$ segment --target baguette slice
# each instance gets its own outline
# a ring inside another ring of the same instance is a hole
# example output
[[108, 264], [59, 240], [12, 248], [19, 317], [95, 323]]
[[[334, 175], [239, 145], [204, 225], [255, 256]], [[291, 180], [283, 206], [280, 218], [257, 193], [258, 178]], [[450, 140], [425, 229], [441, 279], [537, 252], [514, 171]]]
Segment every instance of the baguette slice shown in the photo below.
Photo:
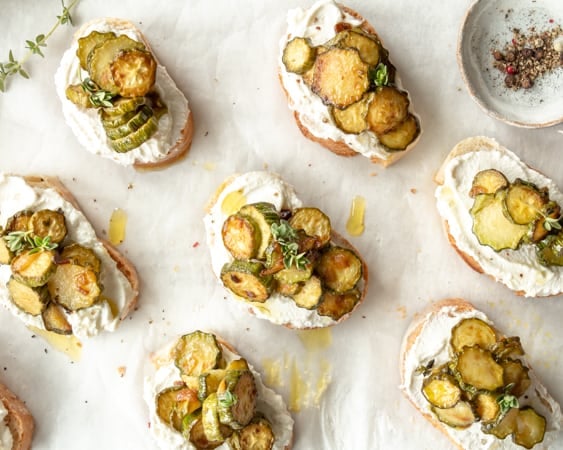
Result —
[[[144, 397], [149, 409], [150, 432], [161, 449], [166, 450], [196, 450], [194, 446], [189, 442], [178, 432], [161, 420], [156, 411], [156, 399], [159, 392], [171, 386], [182, 384], [181, 373], [175, 365], [173, 350], [178, 340], [174, 340], [158, 351], [150, 355], [150, 360], [152, 364], [151, 373], [144, 378]], [[271, 389], [264, 385], [260, 373], [249, 363], [249, 368], [254, 376], [257, 390], [257, 399], [256, 406], [258, 412], [262, 413], [271, 424], [275, 437], [272, 450], [291, 450], [293, 441], [293, 430], [294, 422], [282, 397]], [[225, 364], [243, 357], [232, 345], [219, 336], [214, 335], [220, 347]], [[232, 448], [225, 442], [217, 450], [229, 450]]]
[[[4, 282], [0, 287], [0, 300], [12, 313], [23, 321], [29, 327], [38, 332], [54, 345], [60, 345], [62, 350], [72, 353], [71, 349], [65, 346], [81, 346], [80, 340], [95, 335], [103, 329], [112, 330], [132, 312], [136, 306], [139, 295], [139, 279], [134, 265], [126, 258], [111, 244], [105, 240], [97, 237], [92, 228], [92, 234], [97, 244], [95, 252], [107, 261], [102, 271], [107, 278], [102, 278], [107, 286], [113, 286], [112, 290], [108, 292], [104, 290], [101, 294], [111, 299], [114, 304], [110, 307], [115, 317], [107, 324], [92, 328], [86, 326], [83, 331], [74, 331], [74, 335], [66, 336], [46, 331], [39, 317], [34, 318], [17, 308], [10, 300]], [[23, 209], [33, 209], [34, 205], [43, 205], [49, 201], [52, 208], [59, 207], [66, 211], [72, 212], [73, 216], [71, 220], [66, 220], [70, 238], [79, 243], [81, 238], [78, 234], [78, 225], [82, 230], [91, 228], [77, 201], [71, 193], [58, 178], [50, 176], [20, 176], [0, 174], [0, 190], [10, 182], [21, 191], [13, 196], [24, 203], [12, 203], [6, 204], [1, 216], [3, 220], [13, 212]], [[5, 274], [5, 267], [0, 267], [4, 278], [9, 278]], [[72, 325], [73, 321], [67, 314], [67, 318]], [[102, 308], [98, 321], [104, 313]]]
[[[477, 448], [484, 449], [515, 450], [524, 448], [513, 443], [510, 437], [500, 440], [492, 435], [481, 432], [481, 423], [475, 422], [467, 429], [455, 429], [439, 421], [431, 410], [430, 405], [423, 396], [421, 392], [423, 376], [417, 369], [426, 365], [433, 359], [433, 367], [437, 367], [451, 359], [449, 340], [452, 327], [465, 318], [479, 318], [495, 328], [492, 323], [483, 312], [478, 311], [471, 303], [463, 299], [453, 298], [433, 303], [423, 312], [417, 315], [406, 331], [401, 347], [400, 362], [401, 390], [406, 397], [431, 424], [447, 436], [457, 449], [468, 450]], [[554, 400], [524, 357], [521, 362], [530, 369], [528, 373], [532, 384], [523, 396], [519, 398], [520, 406], [529, 405], [545, 417], [547, 425], [544, 440], [532, 448], [539, 450], [555, 448], [555, 444], [563, 439], [563, 420], [560, 405]], [[498, 330], [495, 330], [499, 338], [504, 334]]]
[[22, 400], [21, 400], [1, 382], [0, 385], [0, 402], [7, 411], [6, 422], [12, 436], [13, 441], [11, 450], [27, 450], [31, 448], [34, 431], [34, 421], [33, 417]]
[[[378, 40], [383, 48], [383, 43], [372, 25], [356, 11], [331, 0], [319, 0], [307, 10], [292, 10], [288, 15], [288, 30], [280, 42], [281, 48], [278, 67], [278, 76], [298, 127], [304, 136], [340, 156], [350, 157], [362, 154], [373, 162], [386, 167], [396, 162], [414, 148], [422, 133], [419, 116], [413, 111], [412, 100], [409, 95], [409, 113], [415, 117], [417, 124], [417, 135], [404, 150], [391, 150], [383, 145], [372, 131], [364, 131], [359, 134], [345, 133], [337, 127], [328, 107], [307, 87], [302, 76], [287, 71], [282, 59], [283, 51], [287, 43], [296, 37], [308, 37], [314, 45], [321, 45], [335, 36], [337, 32], [351, 27], [359, 29]], [[399, 76], [395, 73], [395, 86], [405, 93]], [[391, 61], [387, 58], [389, 66], [395, 71]]]
[[[166, 68], [159, 63], [142, 32], [132, 22], [115, 18], [100, 18], [88, 22], [77, 30], [70, 47], [64, 54], [55, 76], [56, 91], [62, 103], [64, 118], [79, 141], [90, 152], [110, 159], [122, 165], [131, 165], [138, 170], [162, 169], [186, 156], [189, 150], [193, 136], [193, 116], [188, 105], [188, 101], [167, 72]], [[159, 130], [147, 141], [140, 146], [126, 153], [117, 153], [108, 146], [106, 135], [95, 108], [80, 108], [66, 97], [65, 90], [68, 85], [80, 83], [88, 75], [84, 72], [81, 76], [80, 63], [76, 53], [78, 46], [78, 39], [87, 35], [92, 31], [108, 32], [112, 31], [117, 35], [125, 34], [133, 39], [143, 43], [147, 50], [151, 52], [157, 61], [156, 81], [155, 88], [168, 108], [168, 113], [159, 119]]]
[[[210, 200], [206, 208], [207, 213], [204, 219], [206, 229], [207, 243], [211, 253], [212, 269], [219, 280], [223, 264], [233, 261], [232, 255], [224, 248], [221, 232], [223, 223], [230, 214], [234, 213], [244, 204], [260, 202], [270, 202], [277, 208], [278, 212], [284, 209], [293, 209], [303, 206], [293, 187], [283, 180], [279, 174], [263, 171], [235, 174], [227, 178], [219, 187]], [[336, 325], [349, 317], [365, 299], [368, 286], [368, 267], [358, 251], [343, 237], [332, 229], [331, 243], [352, 250], [361, 261], [362, 273], [357, 288], [360, 292], [360, 296], [353, 309], [335, 321], [332, 317], [318, 315], [316, 310], [297, 307], [295, 302], [290, 298], [274, 292], [264, 303], [252, 302], [237, 296], [229, 290], [229, 298], [241, 307], [260, 318], [268, 320], [276, 324], [295, 329], [313, 329]]]
[[473, 221], [470, 212], [474, 200], [469, 194], [474, 176], [480, 170], [495, 169], [503, 173], [511, 183], [517, 178], [536, 184], [540, 189], [547, 188], [551, 200], [563, 206], [563, 194], [553, 181], [541, 173], [528, 166], [515, 154], [493, 139], [481, 136], [465, 138], [452, 149], [435, 175], [437, 205], [449, 242], [468, 265], [475, 270], [505, 285], [518, 295], [528, 297], [542, 297], [558, 295], [563, 292], [563, 266], [542, 266], [537, 259], [534, 246], [530, 244], [522, 244], [517, 250], [503, 250], [498, 252], [487, 246], [481, 245], [472, 231]]

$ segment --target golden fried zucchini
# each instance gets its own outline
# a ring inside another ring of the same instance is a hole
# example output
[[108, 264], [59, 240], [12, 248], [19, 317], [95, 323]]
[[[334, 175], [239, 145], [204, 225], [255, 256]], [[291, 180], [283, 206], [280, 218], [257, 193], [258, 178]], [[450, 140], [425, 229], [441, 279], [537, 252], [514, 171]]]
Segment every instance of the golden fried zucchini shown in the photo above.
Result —
[[202, 401], [212, 393], [216, 392], [218, 387], [220, 383], [226, 375], [226, 369], [213, 369], [198, 376], [198, 398]]
[[50, 278], [56, 270], [55, 255], [54, 251], [49, 250], [41, 251], [35, 251], [35, 249], [23, 251], [13, 258], [11, 262], [11, 270], [14, 278], [22, 283], [32, 287], [36, 287], [44, 285]]
[[214, 334], [202, 332], [198, 330], [180, 337], [177, 342], [173, 352], [175, 364], [184, 376], [197, 376], [210, 371], [218, 367], [222, 357], [222, 351]]
[[230, 216], [225, 220], [222, 229], [222, 237], [224, 246], [231, 254], [236, 259], [249, 259], [256, 256], [261, 243], [261, 234], [260, 229], [252, 217], [238, 213]]
[[116, 139], [109, 139], [108, 142], [111, 148], [118, 153], [126, 153], [136, 148], [151, 137], [158, 129], [158, 121], [153, 113], [140, 127], [127, 135]]
[[367, 120], [367, 116], [369, 105], [373, 98], [374, 94], [373, 92], [368, 92], [358, 101], [343, 109], [332, 107], [330, 109], [331, 115], [337, 127], [346, 133], [358, 134], [366, 130], [368, 126]]
[[100, 260], [92, 249], [88, 248], [76, 243], [74, 243], [64, 247], [61, 252], [60, 257], [60, 261], [69, 263], [92, 269], [97, 274], [99, 274], [101, 269], [101, 264]]
[[520, 409], [516, 418], [516, 426], [513, 435], [513, 440], [515, 444], [522, 446], [528, 449], [543, 441], [546, 428], [546, 419], [540, 415], [533, 409], [529, 407], [524, 407]]
[[528, 375], [529, 369], [523, 365], [520, 360], [504, 360], [499, 362], [499, 363], [503, 370], [503, 382], [505, 386], [512, 386], [509, 394], [519, 397], [524, 394], [531, 384], [530, 376]]
[[304, 282], [300, 290], [291, 296], [297, 306], [303, 308], [308, 309], [312, 309], [316, 308], [320, 301], [322, 297], [323, 293], [321, 280], [317, 276], [312, 276]]
[[219, 414], [218, 410], [219, 406], [217, 393], [212, 393], [204, 399], [202, 406], [202, 410], [201, 417], [204, 433], [208, 440], [214, 442], [221, 442], [225, 440], [220, 427]]
[[42, 312], [42, 317], [44, 325], [46, 330], [59, 334], [66, 335], [72, 334], [72, 327], [68, 321], [60, 306], [53, 302], [50, 302]]
[[450, 343], [455, 353], [458, 353], [462, 351], [464, 347], [470, 347], [475, 345], [487, 349], [492, 348], [497, 341], [496, 333], [492, 327], [482, 320], [477, 318], [468, 318], [462, 320], [452, 328]]
[[480, 194], [495, 194], [498, 190], [508, 188], [509, 183], [505, 176], [499, 171], [495, 169], [486, 169], [479, 172], [474, 176], [471, 189], [468, 195], [473, 198]]
[[468, 384], [478, 389], [493, 391], [504, 385], [503, 373], [504, 373], [502, 366], [495, 361], [490, 351], [484, 349], [477, 346], [463, 348], [457, 359], [456, 369], [464, 383]]
[[483, 431], [488, 434], [492, 434], [493, 435], [500, 439], [504, 439], [511, 434], [516, 430], [516, 421], [519, 414], [519, 408], [511, 408], [501, 419], [499, 422], [490, 427], [483, 427]]
[[539, 217], [544, 208], [547, 204], [549, 200], [545, 192], [541, 192], [535, 185], [519, 180], [515, 180], [507, 189], [504, 201], [506, 211], [515, 224], [524, 225], [528, 225]]
[[318, 55], [315, 62], [313, 80], [311, 87], [312, 91], [319, 96], [326, 105], [331, 105], [341, 109], [345, 108], [360, 100], [368, 89], [370, 84], [368, 76], [369, 65], [362, 61], [359, 52], [355, 49], [348, 48], [342, 49], [334, 47]]
[[467, 401], [459, 401], [456, 405], [450, 408], [443, 409], [435, 407], [431, 407], [432, 410], [440, 421], [454, 428], [462, 429], [467, 428], [473, 424], [476, 420], [476, 419], [471, 406]]
[[440, 409], [451, 408], [456, 405], [461, 398], [462, 392], [455, 379], [452, 375], [441, 371], [437, 371], [424, 380], [422, 388], [422, 392], [424, 396], [430, 404]]
[[99, 44], [109, 39], [113, 39], [117, 35], [113, 32], [103, 32], [93, 31], [87, 35], [78, 39], [78, 48], [76, 54], [79, 59], [81, 68], [86, 71], [88, 67], [88, 57], [91, 51]]
[[48, 280], [47, 285], [52, 299], [59, 304], [69, 310], [74, 311], [92, 306], [95, 303], [99, 300], [101, 293], [101, 288], [96, 273], [92, 270], [88, 268], [73, 264], [58, 264], [54, 273]]
[[298, 74], [303, 74], [312, 68], [314, 64], [316, 56], [316, 48], [311, 43], [309, 39], [301, 37], [296, 37], [287, 43], [283, 51], [282, 57], [282, 61], [285, 66], [287, 71]]
[[264, 269], [264, 265], [258, 261], [235, 260], [231, 263], [226, 263], [223, 267], [221, 273], [221, 279], [224, 285], [235, 294], [241, 297], [254, 302], [264, 302], [270, 295], [273, 289], [272, 276], [265, 276], [261, 274]]
[[490, 424], [496, 422], [501, 412], [500, 406], [497, 400], [498, 395], [493, 394], [491, 393], [485, 392], [477, 394], [473, 402], [475, 411], [480, 421], [484, 424]]
[[271, 227], [273, 223], [278, 224], [280, 221], [279, 215], [274, 205], [266, 202], [261, 202], [257, 203], [244, 205], [239, 211], [239, 214], [249, 217], [256, 223], [260, 231], [260, 245], [258, 248], [256, 255], [257, 258], [263, 258], [265, 254], [266, 249], [272, 240], [272, 236]]
[[363, 270], [361, 260], [352, 250], [337, 246], [331, 246], [321, 254], [318, 264], [316, 268], [316, 272], [325, 286], [337, 293], [343, 293], [352, 290], [361, 279]]
[[414, 115], [409, 113], [404, 121], [402, 122], [394, 128], [382, 134], [377, 135], [380, 142], [382, 144], [392, 151], [400, 151], [406, 149], [411, 142], [416, 138], [420, 130], [418, 122]]
[[332, 229], [329, 217], [319, 209], [314, 207], [304, 207], [295, 209], [289, 221], [291, 227], [296, 230], [303, 230], [308, 236], [315, 237], [318, 243], [317, 247], [322, 247], [330, 242]]
[[218, 413], [220, 422], [235, 429], [240, 429], [249, 423], [254, 416], [256, 409], [257, 392], [256, 383], [253, 374], [248, 370], [230, 370], [223, 379], [217, 389]]
[[81, 83], [74, 85], [68, 85], [65, 91], [66, 98], [76, 105], [83, 108], [95, 108], [94, 104], [90, 101], [90, 95], [84, 88]]
[[5, 239], [1, 237], [0, 238], [0, 264], [10, 264], [11, 261], [14, 256], [14, 254], [10, 249]]
[[240, 450], [271, 450], [275, 441], [275, 437], [272, 428], [271, 424], [266, 418], [261, 417], [251, 420], [253, 421], [239, 431], [238, 436], [238, 441]]
[[407, 94], [391, 86], [383, 86], [377, 88], [374, 96], [369, 106], [367, 116], [366, 116], [369, 129], [379, 136], [393, 129], [402, 123], [407, 117], [409, 104], [409, 100]]
[[563, 231], [560, 231], [558, 234], [549, 236], [544, 240], [538, 244], [536, 253], [538, 260], [542, 265], [549, 266], [553, 265], [558, 266], [563, 266]]
[[165, 389], [158, 394], [156, 400], [156, 411], [161, 420], [176, 430], [181, 432], [183, 429], [183, 418], [187, 415], [192, 413], [201, 407], [201, 403], [197, 397], [197, 394], [189, 388], [185, 387], [171, 387]]
[[552, 221], [561, 222], [561, 207], [555, 202], [550, 201], [544, 208], [543, 212], [536, 220], [533, 226], [533, 230], [530, 239], [531, 243], [538, 243], [544, 239], [550, 234], [553, 229], [553, 225], [547, 225], [548, 221]]
[[32, 234], [43, 238], [48, 237], [50, 238], [50, 242], [57, 244], [63, 241], [67, 234], [67, 231], [64, 214], [60, 212], [47, 209], [43, 209], [33, 213], [29, 220], [28, 227]]
[[114, 60], [110, 64], [110, 69], [113, 80], [118, 89], [118, 94], [124, 97], [144, 96], [152, 89], [155, 83], [157, 64], [152, 54], [145, 50], [131, 49], [120, 52]]
[[19, 231], [24, 232], [29, 230], [29, 221], [34, 212], [25, 210], [17, 213], [12, 216], [8, 219], [4, 230], [4, 234], [6, 235], [12, 232], [17, 232]]
[[361, 59], [370, 66], [376, 66], [380, 61], [383, 49], [378, 41], [372, 37], [367, 35], [360, 30], [345, 30], [338, 33], [326, 44], [328, 45], [340, 48], [353, 48], [358, 51]]
[[525, 354], [519, 336], [513, 336], [511, 337], [506, 337], [502, 338], [496, 342], [492, 349], [492, 351], [496, 359], [500, 360], [503, 359], [514, 359]]
[[330, 317], [334, 320], [338, 320], [345, 315], [352, 311], [362, 296], [356, 288], [350, 291], [342, 293], [338, 293], [330, 291], [324, 291], [321, 299], [317, 307], [316, 312], [321, 316], [326, 316]]
[[45, 309], [49, 301], [49, 294], [47, 290], [44, 286], [34, 288], [26, 285], [11, 277], [7, 284], [8, 292], [13, 303], [24, 312], [34, 316], [40, 315]]

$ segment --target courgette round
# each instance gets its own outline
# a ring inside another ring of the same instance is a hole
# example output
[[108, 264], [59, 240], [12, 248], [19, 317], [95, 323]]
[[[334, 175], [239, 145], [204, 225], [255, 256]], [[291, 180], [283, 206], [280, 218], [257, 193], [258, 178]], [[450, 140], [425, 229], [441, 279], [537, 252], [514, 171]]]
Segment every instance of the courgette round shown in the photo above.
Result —
[[249, 259], [255, 257], [261, 244], [261, 234], [260, 229], [252, 217], [237, 213], [228, 217], [223, 224], [222, 229], [222, 239], [225, 247], [235, 259]]
[[468, 318], [460, 321], [451, 329], [451, 338], [450, 343], [455, 353], [459, 353], [464, 347], [468, 347], [476, 345], [486, 349], [491, 348], [497, 341], [497, 337], [493, 328], [481, 319], [475, 318]]
[[236, 429], [240, 429], [249, 423], [254, 416], [256, 411], [257, 389], [255, 380], [253, 374], [248, 370], [229, 370], [217, 389], [218, 413], [219, 419], [222, 423]]
[[330, 246], [327, 250], [323, 251], [320, 257], [316, 268], [316, 272], [325, 286], [337, 293], [343, 293], [351, 290], [356, 287], [362, 276], [363, 269], [361, 260], [352, 250], [337, 246]]
[[138, 129], [123, 137], [118, 139], [109, 139], [109, 146], [115, 151], [119, 153], [125, 153], [138, 147], [151, 138], [154, 133], [158, 130], [158, 121], [153, 115]]
[[490, 351], [481, 348], [476, 345], [471, 347], [465, 347], [458, 356], [456, 365], [456, 369], [464, 383], [468, 384], [478, 389], [483, 389], [489, 391], [494, 391], [504, 386], [503, 369], [494, 359]]
[[137, 111], [138, 108], [146, 103], [147, 101], [145, 97], [134, 97], [130, 98], [119, 98], [115, 100], [112, 107], [105, 107], [100, 110], [100, 114], [102, 121], [107, 120], [112, 120], [117, 118], [121, 118], [124, 114]]
[[97, 274], [99, 274], [101, 269], [101, 261], [92, 249], [75, 243], [63, 247], [59, 258], [61, 262], [65, 262], [92, 269]]
[[58, 264], [55, 271], [49, 279], [47, 283], [50, 295], [53, 300], [67, 309], [73, 311], [89, 307], [99, 300], [101, 293], [101, 288], [96, 274], [93, 270], [74, 264]]
[[214, 334], [197, 331], [184, 335], [179, 338], [173, 351], [175, 364], [184, 376], [198, 376], [211, 370], [217, 368], [222, 358], [222, 351]]
[[67, 232], [64, 213], [47, 209], [43, 209], [36, 212], [30, 217], [28, 226], [34, 235], [44, 238], [49, 236], [51, 243], [58, 244], [65, 239]]
[[356, 288], [350, 291], [342, 293], [338, 293], [331, 291], [324, 291], [320, 301], [316, 309], [317, 315], [330, 317], [334, 320], [338, 320], [345, 315], [352, 311], [361, 298], [361, 293]]
[[468, 195], [473, 198], [480, 194], [495, 194], [498, 190], [508, 188], [509, 183], [505, 176], [499, 171], [495, 169], [487, 169], [480, 171], [474, 176], [471, 189]]
[[378, 136], [379, 141], [390, 151], [401, 151], [406, 149], [410, 143], [414, 141], [420, 130], [418, 121], [415, 116], [409, 113], [404, 121], [392, 129]]
[[313, 67], [316, 55], [316, 50], [309, 39], [301, 37], [295, 37], [287, 43], [283, 51], [282, 57], [282, 61], [287, 71], [298, 74], [302, 74]]
[[291, 227], [296, 230], [303, 230], [308, 236], [315, 237], [318, 242], [318, 247], [322, 247], [330, 242], [332, 229], [329, 217], [319, 209], [314, 207], [304, 207], [295, 209], [289, 221]]
[[440, 372], [435, 372], [424, 380], [422, 388], [422, 392], [424, 396], [430, 404], [440, 409], [451, 408], [457, 404], [461, 397], [462, 392], [454, 377], [449, 374]]
[[79, 59], [81, 68], [87, 71], [88, 57], [92, 49], [101, 43], [109, 39], [113, 39], [117, 35], [113, 32], [103, 32], [93, 31], [86, 36], [85, 36], [78, 39], [78, 48], [76, 54]]
[[142, 105], [131, 117], [125, 124], [112, 128], [105, 128], [106, 136], [111, 140], [116, 140], [127, 136], [136, 131], [140, 128], [153, 116], [153, 112], [151, 108], [146, 105]]
[[45, 286], [38, 287], [34, 288], [20, 282], [13, 277], [11, 277], [7, 283], [7, 287], [11, 300], [19, 309], [28, 314], [35, 316], [40, 315], [45, 309], [49, 301], [49, 294]]
[[450, 408], [444, 409], [433, 407], [431, 409], [439, 420], [449, 426], [454, 428], [463, 429], [467, 428], [473, 424], [476, 420], [476, 419], [471, 406], [467, 401], [459, 401], [456, 405]]
[[261, 275], [265, 265], [258, 261], [235, 260], [231, 263], [226, 263], [221, 270], [221, 279], [224, 285], [235, 294], [245, 299], [255, 302], [263, 302], [267, 300], [271, 294], [273, 288], [272, 277]]
[[279, 214], [273, 204], [265, 202], [244, 205], [239, 211], [239, 214], [249, 217], [258, 225], [261, 237], [260, 241], [260, 245], [255, 256], [260, 259], [264, 258], [266, 249], [272, 240], [272, 235], [271, 228], [272, 224], [279, 224], [280, 220]]
[[11, 270], [14, 278], [24, 284], [31, 287], [38, 287], [47, 283], [54, 273], [56, 269], [55, 257], [55, 253], [49, 250], [41, 251], [25, 250], [13, 258], [11, 262]]
[[541, 213], [548, 202], [548, 197], [545, 192], [540, 191], [534, 184], [525, 182], [521, 180], [517, 180], [508, 187], [504, 201], [506, 211], [514, 223], [520, 225], [527, 225], [533, 222]]
[[155, 83], [157, 64], [152, 54], [148, 51], [136, 49], [130, 49], [120, 52], [117, 56], [110, 64], [110, 68], [113, 80], [118, 89], [118, 94], [124, 97], [144, 96], [152, 89]]

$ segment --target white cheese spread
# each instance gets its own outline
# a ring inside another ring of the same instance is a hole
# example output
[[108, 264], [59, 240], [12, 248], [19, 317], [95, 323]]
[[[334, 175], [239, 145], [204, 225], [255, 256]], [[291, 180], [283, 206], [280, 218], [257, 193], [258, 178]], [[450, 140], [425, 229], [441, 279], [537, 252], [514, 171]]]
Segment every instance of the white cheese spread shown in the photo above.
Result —
[[[434, 359], [434, 367], [438, 367], [451, 359], [449, 348], [449, 341], [452, 328], [462, 319], [475, 317], [493, 325], [482, 312], [474, 311], [459, 312], [453, 307], [449, 306], [441, 309], [439, 313], [430, 313], [423, 319], [424, 325], [418, 336], [406, 355], [404, 363], [404, 384], [401, 388], [415, 405], [423, 412], [432, 415], [430, 405], [421, 392], [423, 377], [417, 370], [420, 366], [425, 366]], [[530, 370], [531, 385], [523, 396], [519, 398], [520, 406], [531, 405], [536, 411], [547, 419], [546, 434], [543, 443], [534, 446], [534, 450], [546, 450], [556, 442], [561, 442], [562, 437], [560, 430], [563, 420], [560, 407], [548, 394], [534, 372]], [[522, 450], [523, 447], [514, 444], [510, 437], [500, 440], [494, 436], [486, 434], [481, 431], [481, 424], [477, 422], [468, 428], [460, 430], [448, 426], [444, 427], [452, 439], [459, 443], [463, 449], [501, 450]], [[408, 329], [406, 336], [411, 333]]]
[[[222, 189], [215, 202], [204, 219], [207, 238], [207, 244], [211, 254], [211, 262], [214, 273], [220, 280], [221, 270], [224, 264], [233, 261], [233, 257], [224, 246], [221, 232], [223, 224], [231, 212], [227, 213], [222, 208], [223, 203], [230, 194], [237, 192], [243, 196], [247, 204], [262, 202], [272, 203], [278, 211], [282, 209], [294, 209], [302, 206], [302, 202], [297, 196], [293, 188], [283, 181], [279, 175], [263, 171], [245, 173], [229, 181], [228, 185]], [[297, 307], [293, 300], [274, 292], [264, 303], [252, 302], [232, 294], [231, 297], [244, 309], [250, 309], [256, 316], [281, 325], [288, 324], [296, 328], [313, 328], [329, 326], [336, 323], [332, 318], [318, 315], [315, 311]]]
[[[319, 96], [315, 95], [298, 74], [288, 72], [282, 61], [282, 55], [287, 42], [296, 37], [302, 37], [309, 38], [314, 46], [321, 45], [335, 36], [335, 25], [343, 22], [355, 27], [361, 26], [362, 21], [340, 9], [337, 3], [332, 0], [319, 0], [308, 9], [297, 8], [289, 11], [287, 18], [288, 26], [287, 32], [280, 42], [279, 70], [283, 85], [289, 98], [289, 107], [299, 114], [299, 119], [308, 130], [312, 134], [318, 138], [344, 142], [355, 151], [369, 158], [374, 157], [385, 160], [389, 159], [394, 153], [388, 151], [379, 141], [376, 135], [370, 131], [365, 131], [359, 134], [349, 134], [342, 131], [336, 126], [328, 107], [324, 104]], [[403, 88], [400, 80], [396, 77], [397, 88]]]
[[[107, 137], [98, 114], [97, 108], [83, 108], [76, 105], [66, 98], [65, 91], [68, 85], [78, 84], [89, 75], [80, 68], [80, 63], [76, 53], [78, 47], [77, 38], [64, 54], [59, 67], [55, 75], [56, 90], [61, 100], [65, 119], [82, 145], [91, 152], [100, 156], [108, 158], [122, 165], [130, 165], [136, 163], [148, 163], [155, 162], [165, 157], [176, 142], [181, 139], [182, 130], [186, 124], [190, 111], [187, 100], [183, 94], [176, 86], [164, 67], [158, 63], [156, 74], [155, 89], [169, 111], [159, 119], [157, 132], [140, 146], [125, 153], [117, 153], [109, 146]], [[113, 23], [100, 19], [81, 29], [81, 36], [87, 36], [91, 31], [107, 32], [112, 31], [118, 35], [124, 34], [133, 39], [142, 42], [142, 37], [139, 32], [133, 30], [122, 22], [117, 21]]]
[[[144, 398], [149, 408], [150, 429], [161, 450], [195, 450], [195, 446], [175, 430], [162, 421], [156, 412], [156, 400], [158, 393], [167, 388], [182, 382], [179, 369], [175, 365], [171, 353], [175, 340], [152, 358], [157, 372], [144, 378]], [[273, 450], [282, 450], [292, 441], [293, 421], [281, 396], [265, 386], [260, 375], [253, 367], [249, 365], [256, 381], [257, 393], [257, 411], [261, 411], [271, 423], [275, 438]], [[222, 346], [222, 353], [227, 363], [240, 357]], [[229, 444], [222, 444], [217, 450], [230, 450]]]
[[550, 198], [563, 206], [563, 195], [554, 182], [538, 172], [528, 167], [513, 153], [503, 148], [493, 150], [476, 148], [475, 150], [453, 158], [445, 167], [444, 182], [436, 191], [438, 212], [447, 223], [449, 231], [461, 251], [477, 261], [486, 273], [515, 291], [520, 291], [528, 297], [557, 295], [563, 291], [563, 267], [541, 265], [536, 258], [535, 246], [523, 244], [516, 250], [504, 250], [497, 252], [490, 247], [481, 245], [472, 231], [473, 220], [470, 211], [474, 200], [468, 195], [475, 175], [479, 171], [491, 168], [496, 169], [504, 174], [510, 183], [517, 178], [536, 184], [540, 188], [548, 188]]
[[[123, 310], [127, 302], [135, 295], [128, 280], [118, 268], [104, 246], [97, 237], [94, 230], [84, 215], [71, 204], [60, 196], [55, 189], [36, 189], [31, 186], [21, 177], [0, 174], [0, 224], [5, 225], [9, 217], [22, 210], [29, 210], [34, 211], [43, 209], [60, 210], [64, 213], [68, 233], [66, 239], [92, 249], [101, 261], [101, 269], [99, 280], [104, 288], [102, 294], [113, 303], [119, 311]], [[65, 312], [67, 319], [72, 326], [73, 334], [80, 339], [94, 336], [103, 330], [114, 331], [120, 322], [119, 317], [114, 317], [111, 307], [107, 301], [100, 301], [92, 306], [76, 311]], [[33, 316], [21, 310], [12, 302], [6, 285], [12, 275], [10, 265], [0, 265], [0, 303], [27, 325], [41, 329], [45, 328], [41, 315]]]
[[0, 400], [0, 450], [11, 450], [13, 445], [13, 437], [10, 429], [7, 424], [7, 418], [8, 412], [4, 404]]

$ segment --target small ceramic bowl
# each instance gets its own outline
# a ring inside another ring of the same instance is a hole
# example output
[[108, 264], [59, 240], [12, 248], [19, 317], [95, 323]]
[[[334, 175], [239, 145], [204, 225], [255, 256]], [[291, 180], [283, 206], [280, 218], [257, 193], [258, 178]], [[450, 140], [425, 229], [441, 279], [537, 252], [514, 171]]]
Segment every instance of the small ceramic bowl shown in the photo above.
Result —
[[506, 123], [520, 127], [535, 128], [552, 126], [563, 122], [563, 65], [538, 77], [531, 88], [514, 90], [505, 86], [506, 74], [495, 68], [493, 50], [502, 50], [513, 38], [513, 30], [518, 29], [524, 34], [530, 34], [533, 26], [535, 32], [551, 30], [558, 26], [563, 26], [563, 0], [478, 0], [468, 9], [459, 33], [457, 53], [457, 57], [462, 76], [473, 99], [491, 116]]

